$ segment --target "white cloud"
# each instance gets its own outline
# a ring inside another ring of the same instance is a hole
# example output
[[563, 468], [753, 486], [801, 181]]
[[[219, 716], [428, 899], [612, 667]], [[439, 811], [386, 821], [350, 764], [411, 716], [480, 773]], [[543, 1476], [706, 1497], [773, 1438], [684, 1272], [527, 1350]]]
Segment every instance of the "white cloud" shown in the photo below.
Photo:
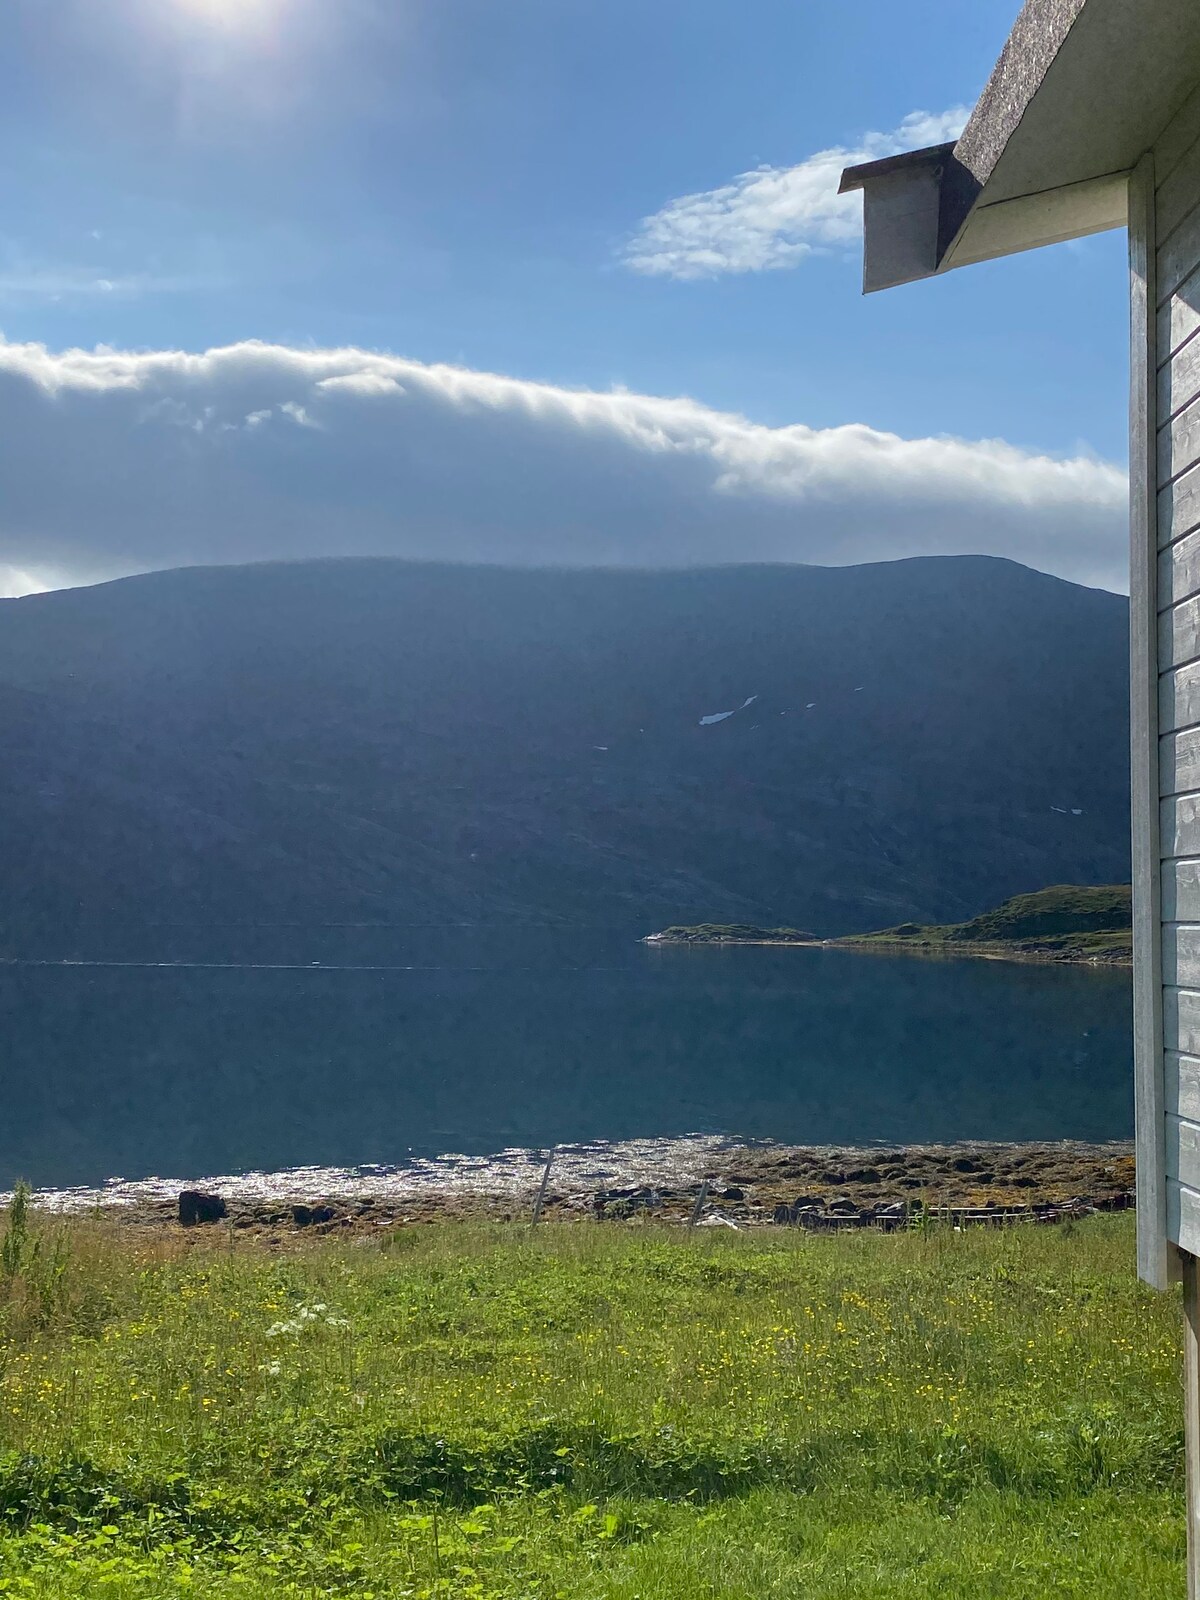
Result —
[[0, 344], [0, 568], [18, 569], [31, 587], [185, 564], [344, 554], [541, 564], [677, 565], [737, 561], [805, 561], [832, 564], [957, 551], [1005, 555], [1063, 576], [1116, 589], [1124, 584], [1126, 477], [1117, 467], [1083, 456], [1065, 460], [1033, 455], [999, 441], [899, 437], [863, 426], [770, 428], [686, 399], [568, 389], [355, 349], [294, 349], [251, 342], [203, 352], [48, 351], [42, 344]]
[[639, 273], [689, 279], [792, 267], [812, 253], [849, 244], [861, 234], [862, 195], [836, 193], [843, 167], [955, 139], [968, 118], [967, 108], [957, 107], [939, 114], [913, 112], [891, 133], [865, 133], [855, 146], [825, 149], [790, 168], [766, 166], [741, 174], [724, 186], [675, 199], [643, 222], [622, 253], [625, 264]]
[[57, 585], [39, 576], [14, 566], [0, 564], [0, 599], [17, 598], [30, 594], [46, 592]]

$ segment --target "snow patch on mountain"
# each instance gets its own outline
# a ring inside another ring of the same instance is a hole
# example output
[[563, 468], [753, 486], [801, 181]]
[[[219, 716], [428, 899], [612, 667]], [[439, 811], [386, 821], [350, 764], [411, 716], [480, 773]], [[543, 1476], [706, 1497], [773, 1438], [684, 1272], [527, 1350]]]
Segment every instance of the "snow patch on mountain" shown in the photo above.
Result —
[[723, 721], [737, 714], [738, 711], [745, 710], [760, 697], [756, 694], [750, 696], [738, 707], [733, 710], [720, 712], [702, 716], [699, 720], [699, 726], [709, 726]]

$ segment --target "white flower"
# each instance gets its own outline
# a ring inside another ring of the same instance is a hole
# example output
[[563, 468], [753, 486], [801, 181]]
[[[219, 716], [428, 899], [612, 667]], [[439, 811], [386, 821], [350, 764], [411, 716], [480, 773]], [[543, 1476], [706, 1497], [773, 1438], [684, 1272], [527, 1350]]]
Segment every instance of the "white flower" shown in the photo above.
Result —
[[315, 1303], [310, 1306], [300, 1306], [293, 1318], [275, 1323], [266, 1330], [266, 1338], [300, 1335], [306, 1327], [315, 1325], [323, 1321], [326, 1326], [334, 1328], [347, 1328], [351, 1325], [348, 1319], [336, 1311], [332, 1311], [323, 1303]]

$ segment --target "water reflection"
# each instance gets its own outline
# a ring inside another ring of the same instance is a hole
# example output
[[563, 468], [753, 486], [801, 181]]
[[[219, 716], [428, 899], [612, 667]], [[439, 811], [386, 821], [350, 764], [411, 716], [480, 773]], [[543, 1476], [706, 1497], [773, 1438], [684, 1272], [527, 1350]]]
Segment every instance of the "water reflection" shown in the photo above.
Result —
[[347, 929], [154, 932], [72, 955], [110, 961], [224, 962], [224, 966], [12, 966], [0, 969], [0, 1035], [4, 1049], [0, 1184], [23, 1174], [39, 1185], [98, 1182], [111, 1175], [182, 1174], [389, 1161], [451, 1149], [481, 1153], [512, 1145], [718, 1132], [810, 1143], [919, 1140], [1128, 1137], [1132, 1126], [1129, 976], [1127, 972], [783, 949], [653, 948], [591, 930]]

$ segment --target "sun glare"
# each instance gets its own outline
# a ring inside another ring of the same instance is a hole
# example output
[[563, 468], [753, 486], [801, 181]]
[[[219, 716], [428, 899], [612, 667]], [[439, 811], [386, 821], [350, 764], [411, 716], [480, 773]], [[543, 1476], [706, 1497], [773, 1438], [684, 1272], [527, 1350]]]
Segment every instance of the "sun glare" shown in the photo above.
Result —
[[214, 26], [229, 30], [258, 29], [280, 9], [283, 0], [176, 0], [177, 5], [185, 12]]

